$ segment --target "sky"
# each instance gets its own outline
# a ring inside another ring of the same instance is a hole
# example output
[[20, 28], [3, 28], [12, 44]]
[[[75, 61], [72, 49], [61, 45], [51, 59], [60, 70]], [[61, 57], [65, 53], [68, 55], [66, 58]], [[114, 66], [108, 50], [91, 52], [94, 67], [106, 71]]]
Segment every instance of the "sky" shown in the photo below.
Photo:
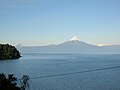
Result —
[[8, 43], [14, 45], [16, 45], [20, 43], [23, 45], [34, 45], [38, 46], [39, 45], [58, 44], [68, 40], [74, 36], [75, 35], [79, 36], [81, 41], [96, 45], [97, 44], [109, 44], [120, 45], [120, 0], [0, 0], [0, 43]]

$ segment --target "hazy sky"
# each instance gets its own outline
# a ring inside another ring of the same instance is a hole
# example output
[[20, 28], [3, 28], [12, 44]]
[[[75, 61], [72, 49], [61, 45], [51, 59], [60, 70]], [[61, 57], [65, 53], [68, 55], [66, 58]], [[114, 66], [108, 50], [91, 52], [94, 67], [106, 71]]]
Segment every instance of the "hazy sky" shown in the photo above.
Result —
[[104, 44], [120, 44], [120, 0], [0, 0], [0, 43], [7, 43], [15, 45], [19, 43], [21, 43], [24, 45], [42, 45], [55, 43], [56, 44], [63, 42], [67, 40], [68, 40], [75, 35], [78, 35], [82, 41], [84, 41], [93, 44], [103, 43]]

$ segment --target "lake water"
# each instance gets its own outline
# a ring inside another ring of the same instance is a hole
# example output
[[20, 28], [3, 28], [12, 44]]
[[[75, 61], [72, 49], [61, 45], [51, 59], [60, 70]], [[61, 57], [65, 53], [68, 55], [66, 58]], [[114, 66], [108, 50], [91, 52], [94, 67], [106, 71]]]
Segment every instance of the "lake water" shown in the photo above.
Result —
[[[21, 76], [24, 75], [29, 75], [31, 79], [30, 84], [30, 90], [120, 90], [120, 67], [107, 69], [102, 70], [98, 70], [97, 69], [107, 68], [112, 67], [120, 66], [120, 54], [109, 54], [111, 53], [104, 54], [96, 53], [98, 54], [93, 53], [89, 54], [90, 53], [22, 53], [22, 57], [18, 60], [12, 60], [0, 61], [0, 73], [2, 72], [6, 74], [13, 73], [14, 73], [17, 78], [23, 77]], [[50, 75], [50, 77], [36, 78], [34, 77], [48, 76]], [[81, 71], [87, 71], [89, 72], [84, 72]], [[54, 75], [58, 75], [59, 76], [54, 76]], [[73, 73], [75, 72], [77, 72], [79, 73]], [[95, 70], [97, 71], [91, 71], [94, 70]]]

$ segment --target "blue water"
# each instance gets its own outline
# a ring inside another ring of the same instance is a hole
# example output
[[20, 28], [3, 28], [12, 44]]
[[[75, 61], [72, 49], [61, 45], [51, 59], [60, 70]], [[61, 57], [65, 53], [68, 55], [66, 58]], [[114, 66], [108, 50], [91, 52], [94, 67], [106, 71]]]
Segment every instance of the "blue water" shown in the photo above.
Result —
[[[61, 74], [77, 72], [93, 70], [103, 68], [118, 66], [120, 66], [120, 54], [106, 53], [107, 54], [98, 53], [94, 54], [96, 53], [22, 53], [22, 57], [18, 60], [12, 60], [0, 61], [0, 73], [2, 72], [6, 74], [13, 73], [14, 73], [17, 78], [23, 77], [22, 76], [23, 74], [31, 76], [29, 77], [31, 78], [49, 75], [57, 75]], [[120, 69], [119, 67], [117, 68], [94, 71], [83, 73], [67, 74], [69, 75], [57, 76], [41, 78], [31, 79], [30, 84], [30, 90], [120, 90]]]

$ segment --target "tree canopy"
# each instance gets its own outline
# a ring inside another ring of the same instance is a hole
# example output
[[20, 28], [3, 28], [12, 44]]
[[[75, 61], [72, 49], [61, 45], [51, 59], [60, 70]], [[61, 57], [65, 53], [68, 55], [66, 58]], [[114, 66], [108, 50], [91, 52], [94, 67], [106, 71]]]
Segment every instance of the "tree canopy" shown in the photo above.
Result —
[[6, 74], [0, 73], [0, 90], [20, 90], [20, 87], [18, 87], [16, 81], [17, 81], [17, 77], [16, 79], [15, 77], [13, 74], [9, 74], [7, 78], [5, 75]]
[[18, 59], [20, 56], [21, 58], [20, 53], [16, 48], [14, 48], [16, 47], [8, 44], [0, 44], [0, 60], [11, 59]]

